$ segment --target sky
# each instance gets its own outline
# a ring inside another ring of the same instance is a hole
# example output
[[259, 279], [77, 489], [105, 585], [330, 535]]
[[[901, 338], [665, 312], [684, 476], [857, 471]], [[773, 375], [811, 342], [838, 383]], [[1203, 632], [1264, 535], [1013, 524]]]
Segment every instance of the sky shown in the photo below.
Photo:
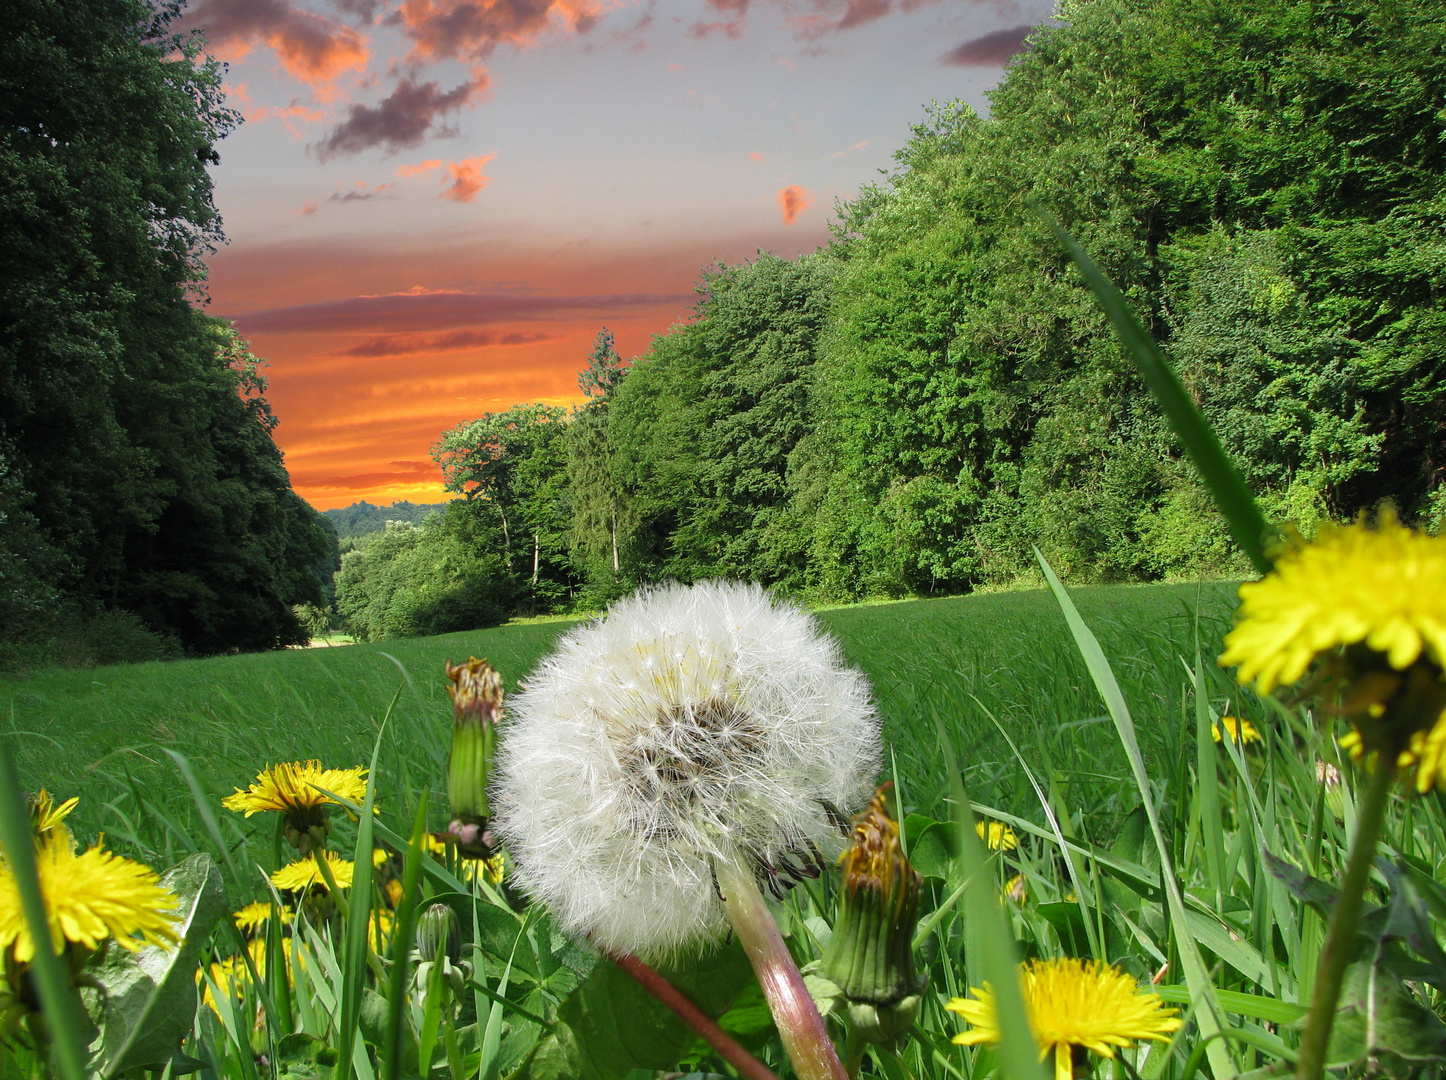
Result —
[[576, 381], [601, 326], [610, 328], [625, 359], [688, 316], [703, 268], [751, 259], [760, 249], [790, 259], [827, 244], [834, 205], [882, 178], [931, 101], [965, 100], [979, 110], [1029, 30], [1050, 16], [1049, 0], [191, 0], [183, 26], [203, 30], [211, 53], [226, 62], [227, 102], [245, 121], [220, 144], [214, 194], [228, 240], [209, 259], [210, 313], [232, 320], [266, 366], [279, 443], [295, 489], [316, 508], [447, 499], [429, 447], [450, 427], [525, 401], [569, 405], [582, 400]]

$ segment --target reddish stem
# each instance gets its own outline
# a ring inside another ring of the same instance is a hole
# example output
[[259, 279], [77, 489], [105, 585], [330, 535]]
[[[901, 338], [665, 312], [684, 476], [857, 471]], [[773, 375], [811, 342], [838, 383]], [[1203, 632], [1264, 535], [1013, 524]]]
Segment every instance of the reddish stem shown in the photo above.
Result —
[[738, 865], [721, 861], [714, 865], [728, 917], [753, 967], [799, 1080], [850, 1080], [812, 998], [750, 871]]
[[633, 977], [650, 993], [675, 1012], [684, 1023], [701, 1036], [744, 1077], [750, 1080], [780, 1080], [777, 1076], [728, 1035], [706, 1014], [668, 982], [664, 977], [633, 955], [608, 951], [608, 955], [616, 965]]

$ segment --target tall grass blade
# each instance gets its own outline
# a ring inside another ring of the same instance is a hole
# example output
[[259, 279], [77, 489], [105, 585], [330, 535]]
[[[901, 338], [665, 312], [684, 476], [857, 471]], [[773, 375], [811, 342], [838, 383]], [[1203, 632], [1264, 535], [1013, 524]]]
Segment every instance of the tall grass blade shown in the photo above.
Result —
[[1263, 549], [1267, 523], [1248, 487], [1154, 340], [1131, 309], [1120, 291], [1090, 258], [1075, 239], [1053, 221], [1049, 221], [1116, 330], [1121, 342], [1139, 369], [1160, 408], [1204, 480], [1238, 544], [1261, 575], [1269, 571], [1272, 563]]
[[424, 785], [419, 796], [409, 842], [405, 850], [402, 879], [402, 896], [396, 912], [392, 944], [392, 965], [389, 975], [388, 1012], [382, 1063], [384, 1080], [398, 1080], [401, 1072], [403, 1019], [410, 971], [410, 959], [416, 901], [420, 880], [430, 787]]
[[1201, 1031], [1214, 1080], [1231, 1080], [1238, 1072], [1221, 1038], [1223, 1030], [1218, 1003], [1189, 922], [1170, 851], [1159, 821], [1132, 718], [1121, 691], [1103, 651], [1043, 554], [1035, 547], [1036, 558], [1057, 601], [1094, 682], [1113, 719], [1131, 769], [1159, 855], [1162, 882], [1186, 980], [1191, 992], [1195, 1019]]
[[974, 885], [964, 894], [966, 917], [982, 932], [972, 938], [982, 951], [981, 968], [993, 989], [1001, 1040], [997, 1050], [1002, 1075], [1010, 1080], [1045, 1080], [1045, 1072], [1038, 1058], [1037, 1045], [1029, 1024], [1020, 987], [1019, 966], [1012, 931], [993, 888], [994, 877], [989, 871], [987, 854], [976, 833], [974, 817], [948, 733], [940, 720], [937, 733], [948, 771], [958, 837], [958, 851], [963, 876]]
[[63, 1080], [86, 1080], [86, 1026], [81, 1003], [60, 956], [55, 953], [38, 873], [34, 840], [20, 781], [8, 743], [0, 746], [0, 841], [16, 885], [24, 917], [36, 946], [31, 963], [56, 1064]]
[[1216, 910], [1223, 909], [1223, 898], [1226, 891], [1223, 824], [1216, 757], [1211, 730], [1210, 710], [1202, 660], [1197, 653], [1195, 666], [1192, 671], [1196, 709], [1196, 785], [1201, 818], [1201, 827], [1208, 883], [1215, 895]]
[[221, 858], [227, 867], [233, 882], [240, 883], [242, 878], [222, 835], [219, 822], [211, 805], [209, 795], [189, 760], [178, 752], [162, 747], [163, 751], [173, 760], [190, 790], [199, 815]]
[[337, 1080], [346, 1080], [352, 1067], [364, 987], [364, 975], [367, 968], [368, 936], [372, 895], [373, 865], [373, 823], [376, 789], [376, 771], [384, 732], [403, 687], [399, 687], [383, 718], [375, 741], [368, 771], [366, 792], [358, 823], [352, 882], [346, 919], [341, 998], [339, 1008]]

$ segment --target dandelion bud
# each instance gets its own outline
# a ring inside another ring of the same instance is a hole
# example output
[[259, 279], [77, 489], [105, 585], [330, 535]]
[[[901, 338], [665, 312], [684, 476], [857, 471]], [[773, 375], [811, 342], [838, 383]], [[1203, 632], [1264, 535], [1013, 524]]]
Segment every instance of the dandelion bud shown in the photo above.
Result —
[[842, 855], [843, 883], [841, 910], [820, 966], [820, 973], [839, 987], [848, 1003], [857, 1034], [870, 1042], [884, 1042], [912, 1026], [923, 982], [916, 971], [912, 949], [922, 878], [910, 865], [900, 847], [898, 826], [890, 811], [892, 782], [879, 788], [864, 813], [855, 818], [852, 846]]
[[486, 827], [491, 812], [488, 794], [491, 764], [503, 699], [502, 677], [484, 660], [470, 657], [467, 663], [459, 665], [446, 664], [446, 673], [452, 684], [448, 688], [454, 704], [454, 723], [448, 769], [448, 792], [453, 818], [447, 830], [463, 858], [484, 859], [492, 855], [492, 838]]
[[417, 951], [421, 961], [434, 962], [444, 959], [454, 965], [459, 962], [461, 954], [461, 931], [457, 915], [450, 906], [444, 903], [434, 903], [424, 910], [418, 920], [415, 937]]

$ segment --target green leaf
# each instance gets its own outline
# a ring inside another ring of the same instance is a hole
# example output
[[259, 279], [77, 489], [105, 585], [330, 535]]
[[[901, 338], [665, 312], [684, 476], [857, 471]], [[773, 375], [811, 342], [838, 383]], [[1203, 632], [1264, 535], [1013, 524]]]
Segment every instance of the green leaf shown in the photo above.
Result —
[[[632, 1069], [670, 1070], [698, 1037], [667, 1008], [610, 960], [600, 960], [585, 981], [561, 1003], [552, 1032], [541, 1040], [514, 1080], [624, 1080]], [[678, 970], [662, 970], [669, 981], [711, 1017], [722, 1016], [755, 976], [741, 947], [736, 941], [694, 964]]]
[[1114, 327], [1126, 352], [1135, 362], [1156, 401], [1199, 472], [1226, 521], [1235, 540], [1262, 575], [1272, 568], [1263, 546], [1267, 524], [1253, 496], [1212, 429], [1161, 352], [1158, 345], [1133, 312], [1120, 291], [1068, 233], [1051, 220], [1051, 224]]
[[327, 1080], [334, 1075], [338, 1054], [318, 1037], [302, 1032], [285, 1035], [277, 1044], [276, 1080]]
[[1446, 1060], [1446, 1025], [1408, 992], [1399, 978], [1382, 966], [1369, 960], [1353, 963], [1346, 971], [1340, 1000], [1327, 1054], [1327, 1066], [1333, 1068], [1384, 1059], [1385, 1072], [1401, 1075], [1414, 1070], [1389, 1068], [1393, 1058], [1411, 1066]]
[[228, 907], [219, 867], [208, 853], [193, 855], [161, 876], [161, 882], [178, 896], [180, 917], [176, 928], [183, 941], [172, 951], [148, 944], [134, 954], [113, 944], [93, 956], [85, 971], [89, 985], [82, 996], [100, 1032], [90, 1046], [91, 1069], [107, 1078], [140, 1067], [158, 1068], [174, 1058], [184, 1037], [193, 1029], [197, 1004], [195, 976], [201, 951], [211, 932]]

